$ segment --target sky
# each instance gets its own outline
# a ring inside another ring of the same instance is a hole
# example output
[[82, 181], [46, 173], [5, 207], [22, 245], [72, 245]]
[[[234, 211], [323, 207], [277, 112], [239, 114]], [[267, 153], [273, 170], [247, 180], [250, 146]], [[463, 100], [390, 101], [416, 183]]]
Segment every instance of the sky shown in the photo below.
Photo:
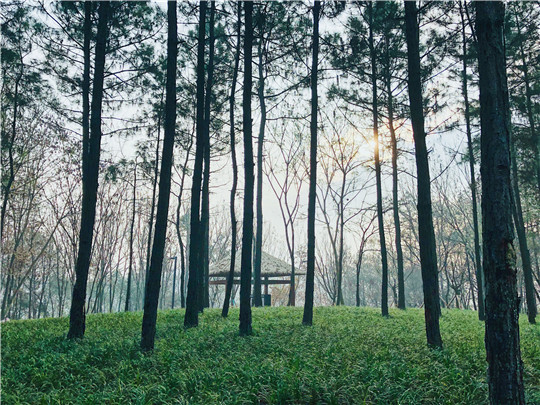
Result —
[[[430, 166], [432, 179], [442, 175], [452, 175], [452, 171], [463, 169], [454, 167], [461, 159], [454, 151], [465, 151], [465, 135], [459, 128], [449, 132], [433, 132], [427, 138], [427, 143], [430, 150]], [[211, 175], [211, 209], [214, 214], [227, 211], [232, 177], [230, 155], [213, 158], [212, 165], [213, 169], [220, 169]], [[280, 247], [268, 246], [270, 250], [274, 249], [280, 257], [285, 258], [284, 231], [279, 205], [265, 176], [263, 183], [263, 197], [264, 229], [275, 233], [275, 239], [284, 244]], [[103, 160], [115, 161], [122, 159], [132, 160], [135, 155], [135, 144], [146, 137], [143, 130], [136, 135], [128, 137], [112, 136], [105, 136], [102, 142]], [[432, 117], [427, 117], [426, 121], [427, 127], [436, 127], [440, 122], [455, 118], [460, 113], [455, 102], [455, 95], [461, 92], [458, 82], [451, 80], [446, 69], [453, 61], [443, 61], [440, 67], [441, 74], [437, 76], [429, 86], [449, 86], [449, 98], [454, 107]], [[342, 136], [351, 137], [359, 146], [359, 159], [367, 160], [373, 152], [372, 130], [369, 121], [360, 115], [346, 118], [354, 122], [355, 129], [350, 125]], [[410, 125], [406, 122], [399, 132], [401, 139], [400, 147], [404, 150], [399, 160], [401, 181], [408, 183], [414, 180], [415, 169], [412, 138]], [[342, 114], [338, 105], [325, 96], [332, 82], [331, 78], [321, 81], [319, 89], [320, 101], [323, 110], [320, 117]], [[307, 179], [301, 191], [301, 207], [296, 227], [299, 235], [297, 239], [298, 247], [306, 244], [304, 240], [306, 220], [307, 194]], [[381, 155], [383, 166], [383, 198], [389, 203], [391, 194], [390, 151], [383, 148]], [[324, 17], [321, 23], [321, 36], [331, 32], [343, 32], [347, 14], [332, 22]], [[306, 89], [294, 98], [299, 112], [309, 112], [310, 94]], [[372, 180], [369, 187], [358, 196], [357, 207], [363, 202], [370, 205], [375, 203], [375, 191]], [[254, 137], [258, 135], [260, 115], [258, 101], [255, 96], [252, 101], [253, 105], [253, 127]], [[267, 152], [275, 156], [276, 150], [271, 143], [271, 136], [275, 131], [275, 122], [271, 121], [267, 127]], [[138, 110], [132, 107], [127, 107], [113, 112], [116, 118], [132, 118]], [[363, 168], [359, 171], [360, 183], [374, 176], [373, 169]], [[237, 150], [239, 163], [243, 161], [242, 146], [242, 132], [237, 132]], [[321, 118], [321, 137], [330, 136], [332, 128]], [[301, 131], [308, 147], [309, 131], [309, 123], [305, 119]], [[180, 35], [185, 35], [193, 26], [188, 26], [180, 21], [179, 26]], [[346, 235], [347, 242], [352, 246], [356, 245], [354, 233]], [[239, 170], [240, 179], [239, 190], [243, 187], [243, 171], [240, 165]], [[237, 212], [241, 215], [241, 198], [238, 197]], [[177, 155], [175, 164], [180, 164], [184, 160]], [[160, 7], [165, 11], [165, 2], [157, 2]], [[72, 126], [74, 132], [80, 133], [80, 128]], [[238, 112], [237, 121], [241, 121], [241, 116]], [[381, 135], [386, 136], [385, 131], [381, 129]], [[254, 151], [258, 145], [254, 139]], [[174, 204], [169, 210], [174, 212]], [[236, 108], [240, 108], [238, 99]], [[271, 111], [268, 118], [273, 118]], [[49, 19], [47, 23], [54, 24]], [[155, 46], [161, 46], [158, 41]], [[191, 188], [188, 182], [187, 189]]]

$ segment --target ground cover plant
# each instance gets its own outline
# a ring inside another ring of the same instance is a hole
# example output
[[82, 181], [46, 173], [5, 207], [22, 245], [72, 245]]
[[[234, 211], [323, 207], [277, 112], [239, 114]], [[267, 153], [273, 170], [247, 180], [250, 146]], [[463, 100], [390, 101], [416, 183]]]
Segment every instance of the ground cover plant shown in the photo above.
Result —
[[[206, 310], [201, 317], [200, 328], [183, 330], [184, 311], [180, 309], [161, 311], [158, 316], [156, 348], [151, 354], [142, 354], [139, 347], [142, 312], [89, 315], [85, 339], [78, 341], [66, 340], [68, 318], [10, 321], [2, 325], [2, 400], [4, 404], [40, 403], [63, 404], [126, 404], [240, 404], [317, 403], [340, 404], [479, 404], [487, 403], [486, 368], [483, 324], [477, 320], [476, 312], [460, 310], [443, 310], [441, 325], [444, 342], [444, 351], [429, 350], [425, 343], [423, 310], [390, 310], [390, 318], [382, 318], [377, 308], [319, 307], [315, 309], [313, 328], [301, 326], [302, 308], [253, 308], [254, 335], [246, 337], [238, 336], [238, 309], [232, 309], [228, 319], [222, 319], [218, 309]], [[524, 318], [520, 322], [527, 404], [540, 404], [540, 326], [528, 324]]]

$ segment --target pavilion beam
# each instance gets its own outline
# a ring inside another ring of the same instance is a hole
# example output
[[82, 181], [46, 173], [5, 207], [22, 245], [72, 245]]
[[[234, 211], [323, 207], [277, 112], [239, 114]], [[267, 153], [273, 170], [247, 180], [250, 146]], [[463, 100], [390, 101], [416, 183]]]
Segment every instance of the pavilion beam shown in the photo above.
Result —
[[[261, 279], [261, 284], [266, 285], [264, 286], [271, 285], [276, 285], [280, 284], [283, 285], [290, 284], [290, 280], [270, 280], [266, 278], [262, 280]], [[221, 279], [217, 280], [210, 280], [210, 285], [226, 285], [226, 280], [224, 279]], [[240, 284], [240, 280], [238, 279], [234, 279], [232, 284]]]

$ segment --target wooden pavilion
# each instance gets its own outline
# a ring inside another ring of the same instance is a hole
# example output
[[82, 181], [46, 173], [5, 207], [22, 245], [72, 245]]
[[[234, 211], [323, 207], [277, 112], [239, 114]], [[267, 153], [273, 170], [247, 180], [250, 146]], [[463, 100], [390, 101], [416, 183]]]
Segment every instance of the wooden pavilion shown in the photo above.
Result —
[[[261, 261], [261, 285], [264, 286], [263, 299], [264, 306], [271, 306], [271, 297], [269, 293], [269, 285], [291, 285], [291, 265], [284, 261], [263, 251], [262, 250]], [[209, 272], [209, 285], [226, 285], [226, 281], [230, 270], [230, 254], [210, 267]], [[241, 249], [239, 249], [236, 254], [234, 277], [233, 284], [240, 284], [241, 258]], [[305, 273], [300, 273], [295, 271], [295, 277], [305, 275]]]

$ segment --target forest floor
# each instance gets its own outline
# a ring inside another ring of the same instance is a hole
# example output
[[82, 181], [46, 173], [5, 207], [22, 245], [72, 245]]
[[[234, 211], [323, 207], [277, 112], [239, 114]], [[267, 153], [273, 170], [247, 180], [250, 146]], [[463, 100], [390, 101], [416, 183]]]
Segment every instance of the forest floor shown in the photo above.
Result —
[[[486, 366], [482, 324], [473, 311], [443, 310], [441, 321], [444, 350], [435, 352], [426, 347], [422, 309], [390, 310], [390, 318], [382, 318], [377, 308], [321, 307], [315, 310], [313, 327], [301, 326], [302, 308], [262, 308], [253, 310], [254, 335], [247, 337], [238, 337], [238, 310], [232, 310], [228, 319], [222, 319], [218, 309], [206, 310], [200, 318], [199, 328], [183, 330], [183, 310], [167, 310], [159, 312], [155, 351], [149, 355], [140, 354], [139, 345], [142, 312], [88, 315], [86, 337], [80, 342], [66, 341], [68, 318], [8, 322], [2, 325], [2, 399], [4, 404], [32, 403], [77, 404], [258, 404], [309, 403], [341, 404], [482, 404], [487, 402]], [[540, 405], [540, 325], [529, 325], [523, 316], [520, 323], [527, 403]]]

